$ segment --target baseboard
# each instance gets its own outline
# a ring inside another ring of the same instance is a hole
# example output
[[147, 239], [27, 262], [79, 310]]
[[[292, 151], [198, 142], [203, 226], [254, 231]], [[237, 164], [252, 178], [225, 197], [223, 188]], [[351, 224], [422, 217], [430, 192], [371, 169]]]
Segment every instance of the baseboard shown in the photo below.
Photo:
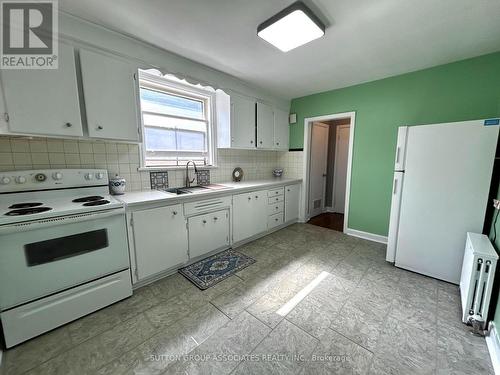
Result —
[[486, 341], [488, 349], [494, 370], [496, 375], [500, 375], [500, 343], [498, 333], [495, 325], [492, 321], [489, 325], [489, 333], [486, 337]]
[[347, 228], [346, 232], [345, 233], [352, 236], [372, 241], [384, 244], [387, 244], [388, 238], [385, 236], [383, 236], [367, 232]]

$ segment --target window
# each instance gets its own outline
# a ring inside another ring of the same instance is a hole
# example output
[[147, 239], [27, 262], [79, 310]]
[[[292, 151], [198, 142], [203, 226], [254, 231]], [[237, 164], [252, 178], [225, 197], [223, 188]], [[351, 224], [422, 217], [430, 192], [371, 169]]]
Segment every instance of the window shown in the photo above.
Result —
[[193, 160], [199, 165], [214, 165], [213, 147], [213, 134], [212, 127], [214, 122], [212, 117], [215, 98], [215, 90], [168, 79], [141, 72], [140, 87], [140, 99], [143, 124], [143, 143], [142, 150], [144, 167], [170, 167], [185, 166], [189, 160]]

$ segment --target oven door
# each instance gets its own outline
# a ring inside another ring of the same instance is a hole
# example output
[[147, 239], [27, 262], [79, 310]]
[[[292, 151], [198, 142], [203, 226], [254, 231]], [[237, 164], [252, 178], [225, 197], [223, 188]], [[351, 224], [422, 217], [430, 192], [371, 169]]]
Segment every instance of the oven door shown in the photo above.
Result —
[[125, 269], [129, 268], [128, 248], [124, 208], [111, 210], [19, 223], [0, 227], [0, 310], [5, 310], [19, 305]]

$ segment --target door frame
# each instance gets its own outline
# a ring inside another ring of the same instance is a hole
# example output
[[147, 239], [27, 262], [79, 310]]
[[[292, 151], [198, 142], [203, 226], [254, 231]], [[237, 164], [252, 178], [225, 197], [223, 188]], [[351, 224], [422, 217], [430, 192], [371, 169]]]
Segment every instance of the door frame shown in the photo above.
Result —
[[[337, 182], [337, 178], [336, 178], [338, 163], [337, 164], [338, 154], [338, 137], [335, 141], [335, 148], [334, 165], [333, 178], [332, 199], [332, 210], [336, 209], [335, 208], [335, 195]], [[347, 125], [340, 125], [336, 126], [336, 132], [341, 128], [350, 128], [350, 125], [345, 124]], [[346, 177], [346, 195], [347, 193], [347, 175]], [[350, 138], [351, 134], [349, 134], [349, 141], [350, 143]], [[346, 207], [344, 207], [344, 214], [346, 210]], [[348, 163], [349, 165], [349, 160]]]
[[310, 217], [308, 212], [309, 192], [309, 180], [310, 158], [311, 138], [312, 123], [346, 118], [350, 118], [349, 146], [346, 185], [345, 207], [343, 232], [347, 234], [348, 228], [349, 207], [350, 197], [351, 177], [352, 163], [353, 147], [355, 124], [355, 119], [356, 111], [347, 112], [304, 118], [304, 147], [303, 151], [304, 155], [303, 171], [302, 176], [304, 189], [303, 187], [301, 194], [300, 219], [303, 222], [307, 222]]
[[[324, 213], [326, 208], [326, 178], [324, 175], [323, 177], [322, 199], [321, 202], [321, 213]], [[315, 125], [326, 129], [329, 135], [330, 131], [330, 126], [321, 122], [316, 121], [311, 124], [311, 143], [312, 141], [312, 131]], [[328, 165], [328, 151], [329, 147], [328, 138], [327, 136], [326, 143], [327, 148], [326, 161]], [[309, 179], [307, 187], [308, 192], [310, 193], [311, 187], [311, 179], [309, 175]], [[309, 207], [310, 202], [306, 202], [307, 206], [305, 207]], [[311, 168], [309, 168], [309, 173], [311, 172]], [[312, 152], [312, 149], [310, 149], [310, 152]], [[310, 157], [309, 159], [309, 164], [310, 162]], [[310, 196], [307, 197], [310, 198]]]

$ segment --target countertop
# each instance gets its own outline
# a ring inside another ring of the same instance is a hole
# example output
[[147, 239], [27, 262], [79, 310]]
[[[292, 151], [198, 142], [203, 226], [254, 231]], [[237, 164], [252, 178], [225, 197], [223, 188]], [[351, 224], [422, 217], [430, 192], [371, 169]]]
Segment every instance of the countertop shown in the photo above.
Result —
[[242, 193], [259, 189], [278, 187], [302, 182], [302, 179], [276, 178], [265, 180], [253, 180], [237, 182], [232, 182], [214, 183], [214, 185], [219, 185], [227, 188], [215, 190], [209, 189], [205, 191], [179, 195], [157, 190], [137, 191], [127, 192], [123, 195], [113, 196], [127, 206], [132, 206], [151, 203], [160, 203], [164, 202], [170, 204], [181, 203], [209, 198], [219, 196], [224, 196]]

